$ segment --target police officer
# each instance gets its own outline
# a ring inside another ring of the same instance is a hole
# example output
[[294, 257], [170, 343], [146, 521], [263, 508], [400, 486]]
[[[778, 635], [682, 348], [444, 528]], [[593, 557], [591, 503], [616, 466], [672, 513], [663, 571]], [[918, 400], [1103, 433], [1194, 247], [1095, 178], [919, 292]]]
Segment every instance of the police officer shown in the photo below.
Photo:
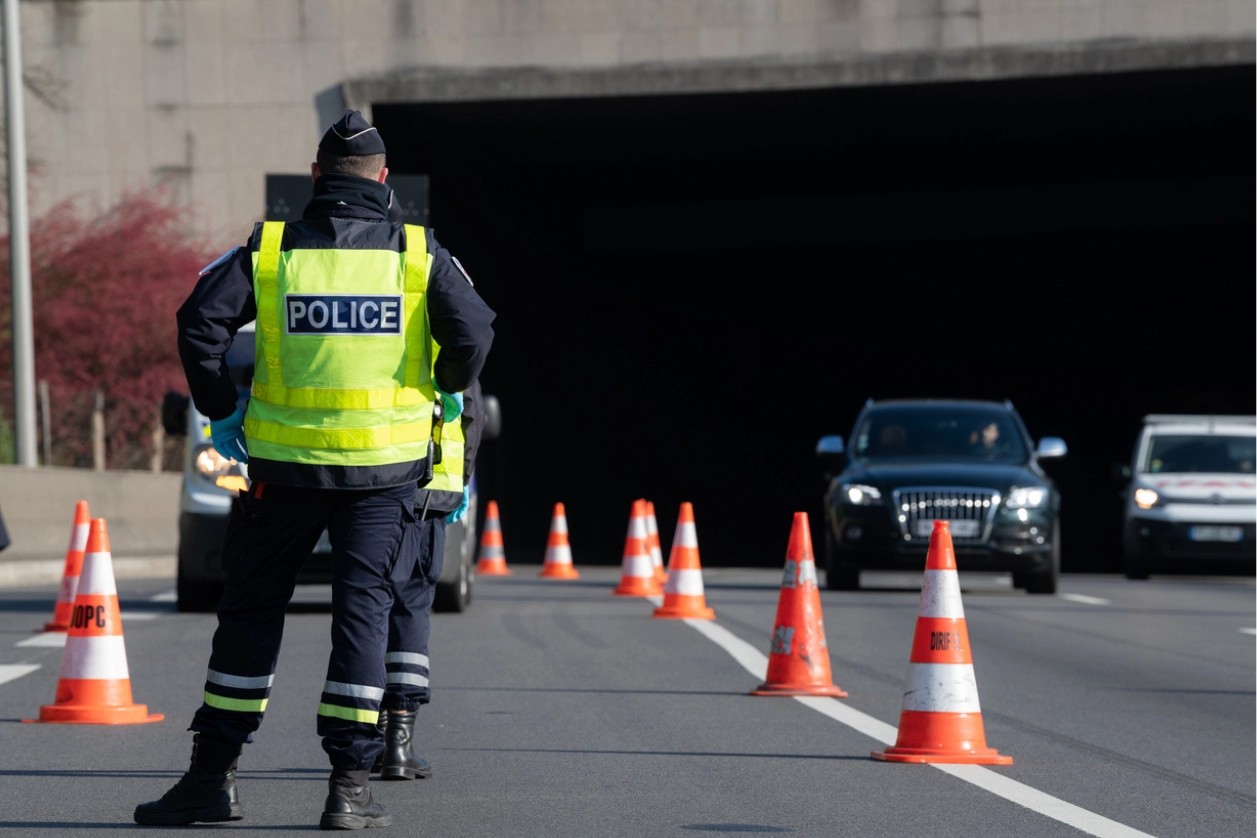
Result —
[[372, 769], [384, 780], [404, 780], [432, 777], [431, 765], [414, 751], [414, 730], [418, 709], [431, 701], [429, 660], [430, 615], [437, 583], [442, 573], [447, 525], [462, 520], [469, 508], [470, 482], [486, 417], [479, 382], [474, 380], [464, 391], [464, 410], [458, 421], [441, 429], [441, 454], [430, 481], [421, 484], [415, 497], [416, 516], [433, 524], [415, 546], [419, 555], [412, 576], [399, 582], [389, 620], [386, 690], [378, 723], [385, 736], [385, 750]]
[[[326, 528], [333, 551], [332, 649], [317, 712], [317, 730], [332, 768], [320, 829], [387, 827], [392, 817], [373, 798], [367, 778], [384, 745], [377, 723], [384, 690], [387, 622], [395, 584], [411, 577], [420, 542], [431, 524], [413, 515], [416, 486], [427, 470], [434, 406], [439, 400], [447, 422], [462, 414], [462, 391], [478, 377], [492, 344], [494, 315], [453, 260], [426, 229], [389, 221], [384, 142], [359, 112], [351, 110], [325, 132], [313, 165], [314, 193], [299, 222], [258, 224], [248, 242], [207, 266], [177, 316], [178, 347], [194, 403], [210, 419], [211, 440], [218, 453], [248, 464], [252, 484], [233, 501], [221, 554], [226, 577], [201, 705], [191, 723], [193, 746], [190, 768], [161, 799], [137, 806], [133, 817], [140, 824], [177, 825], [242, 819], [235, 777], [238, 758], [262, 720], [274, 678], [285, 614], [298, 571]], [[225, 353], [240, 327], [256, 318], [256, 362], [249, 400], [239, 405]]]
[[[408, 548], [418, 552], [412, 576], [398, 582], [389, 621], [389, 637], [386, 657], [387, 681], [378, 724], [385, 737], [385, 749], [371, 770], [385, 780], [406, 780], [432, 777], [431, 764], [414, 752], [414, 730], [418, 709], [431, 701], [429, 652], [430, 616], [437, 584], [442, 573], [447, 526], [462, 519], [469, 507], [469, 486], [484, 423], [483, 404], [478, 379], [466, 387], [462, 414], [455, 422], [434, 424], [435, 448], [440, 451], [429, 475], [419, 482], [414, 511], [418, 519], [432, 522]], [[403, 219], [398, 201], [390, 200], [388, 217], [396, 222]], [[462, 271], [461, 262], [454, 263]]]

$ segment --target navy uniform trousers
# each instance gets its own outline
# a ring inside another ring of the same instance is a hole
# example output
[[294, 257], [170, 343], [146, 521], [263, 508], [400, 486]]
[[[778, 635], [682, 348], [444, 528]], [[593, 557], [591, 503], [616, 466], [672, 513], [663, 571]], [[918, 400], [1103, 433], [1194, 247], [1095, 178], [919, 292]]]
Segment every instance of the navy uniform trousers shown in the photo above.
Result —
[[317, 712], [317, 729], [333, 768], [356, 770], [370, 768], [385, 747], [377, 722], [385, 687], [385, 660], [389, 613], [397, 586], [412, 578], [426, 524], [417, 520], [413, 509], [414, 485], [359, 491], [300, 488], [256, 483], [232, 502], [222, 554], [226, 583], [218, 614], [202, 706], [197, 710], [190, 729], [231, 743], [248, 743], [262, 722], [274, 677], [287, 610], [298, 572], [326, 528], [333, 557], [331, 654]]
[[414, 711], [430, 700], [428, 643], [430, 634], [430, 615], [437, 583], [442, 573], [447, 511], [424, 511], [419, 503], [414, 512], [419, 520], [416, 538], [407, 542], [417, 553], [411, 574], [403, 578], [395, 574], [395, 600], [389, 617], [388, 650], [386, 657], [387, 681], [383, 707], [388, 710]]

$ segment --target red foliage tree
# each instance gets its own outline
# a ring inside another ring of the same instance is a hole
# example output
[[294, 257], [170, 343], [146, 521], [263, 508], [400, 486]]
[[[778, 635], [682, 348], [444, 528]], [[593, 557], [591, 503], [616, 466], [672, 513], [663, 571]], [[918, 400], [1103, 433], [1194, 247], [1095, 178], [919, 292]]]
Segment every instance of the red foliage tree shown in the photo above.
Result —
[[[63, 203], [30, 225], [30, 239], [35, 378], [49, 387], [52, 465], [86, 467], [93, 465], [91, 419], [97, 390], [104, 394], [106, 466], [120, 469], [149, 468], [162, 395], [169, 390], [187, 391], [175, 344], [175, 312], [192, 288], [209, 249], [192, 241], [186, 231], [184, 211], [164, 203], [159, 195], [131, 195], [96, 219], [84, 220], [72, 202]], [[9, 243], [7, 236], [0, 243], [4, 259], [0, 282], [0, 368], [11, 372], [0, 383], [3, 417], [12, 427], [12, 318]]]

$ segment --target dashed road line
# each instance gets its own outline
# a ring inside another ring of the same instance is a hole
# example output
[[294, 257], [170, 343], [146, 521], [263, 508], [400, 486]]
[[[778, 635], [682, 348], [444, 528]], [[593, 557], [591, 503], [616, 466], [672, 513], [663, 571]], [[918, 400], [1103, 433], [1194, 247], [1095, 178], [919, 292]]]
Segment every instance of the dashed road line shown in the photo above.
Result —
[[9, 665], [0, 665], [0, 684], [8, 682], [24, 676], [33, 672], [39, 669], [41, 665], [35, 664], [11, 664]]
[[64, 647], [67, 635], [65, 632], [43, 632], [14, 644], [21, 647]]
[[1074, 602], [1092, 605], [1111, 605], [1111, 600], [1103, 598], [1077, 594], [1067, 593], [1065, 594], [1059, 594], [1060, 598]]

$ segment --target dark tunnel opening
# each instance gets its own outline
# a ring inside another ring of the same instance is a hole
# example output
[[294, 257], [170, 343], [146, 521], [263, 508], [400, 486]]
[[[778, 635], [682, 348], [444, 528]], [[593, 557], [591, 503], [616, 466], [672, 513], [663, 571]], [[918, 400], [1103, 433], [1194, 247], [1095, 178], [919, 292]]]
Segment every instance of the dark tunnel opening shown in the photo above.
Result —
[[758, 93], [376, 105], [373, 117], [389, 147], [392, 172], [430, 176], [430, 223], [498, 313], [497, 341], [482, 383], [502, 399], [503, 438], [487, 446], [480, 470], [482, 497], [498, 499], [508, 557], [540, 564], [554, 503], [565, 503], [575, 565], [620, 563], [632, 499], [653, 499], [666, 556], [681, 501], [693, 502], [704, 566], [776, 565], [782, 561], [794, 511], [807, 511], [817, 536], [823, 480], [812, 450], [820, 434], [846, 433], [867, 397], [956, 396], [1010, 399], [1036, 436], [1061, 435], [1071, 448], [1065, 460], [1044, 464], [1061, 486], [1064, 571], [1114, 571], [1118, 567], [1120, 507], [1112, 466], [1127, 459], [1142, 415], [1155, 412], [1254, 413], [1254, 75], [1243, 67], [1031, 80]]

